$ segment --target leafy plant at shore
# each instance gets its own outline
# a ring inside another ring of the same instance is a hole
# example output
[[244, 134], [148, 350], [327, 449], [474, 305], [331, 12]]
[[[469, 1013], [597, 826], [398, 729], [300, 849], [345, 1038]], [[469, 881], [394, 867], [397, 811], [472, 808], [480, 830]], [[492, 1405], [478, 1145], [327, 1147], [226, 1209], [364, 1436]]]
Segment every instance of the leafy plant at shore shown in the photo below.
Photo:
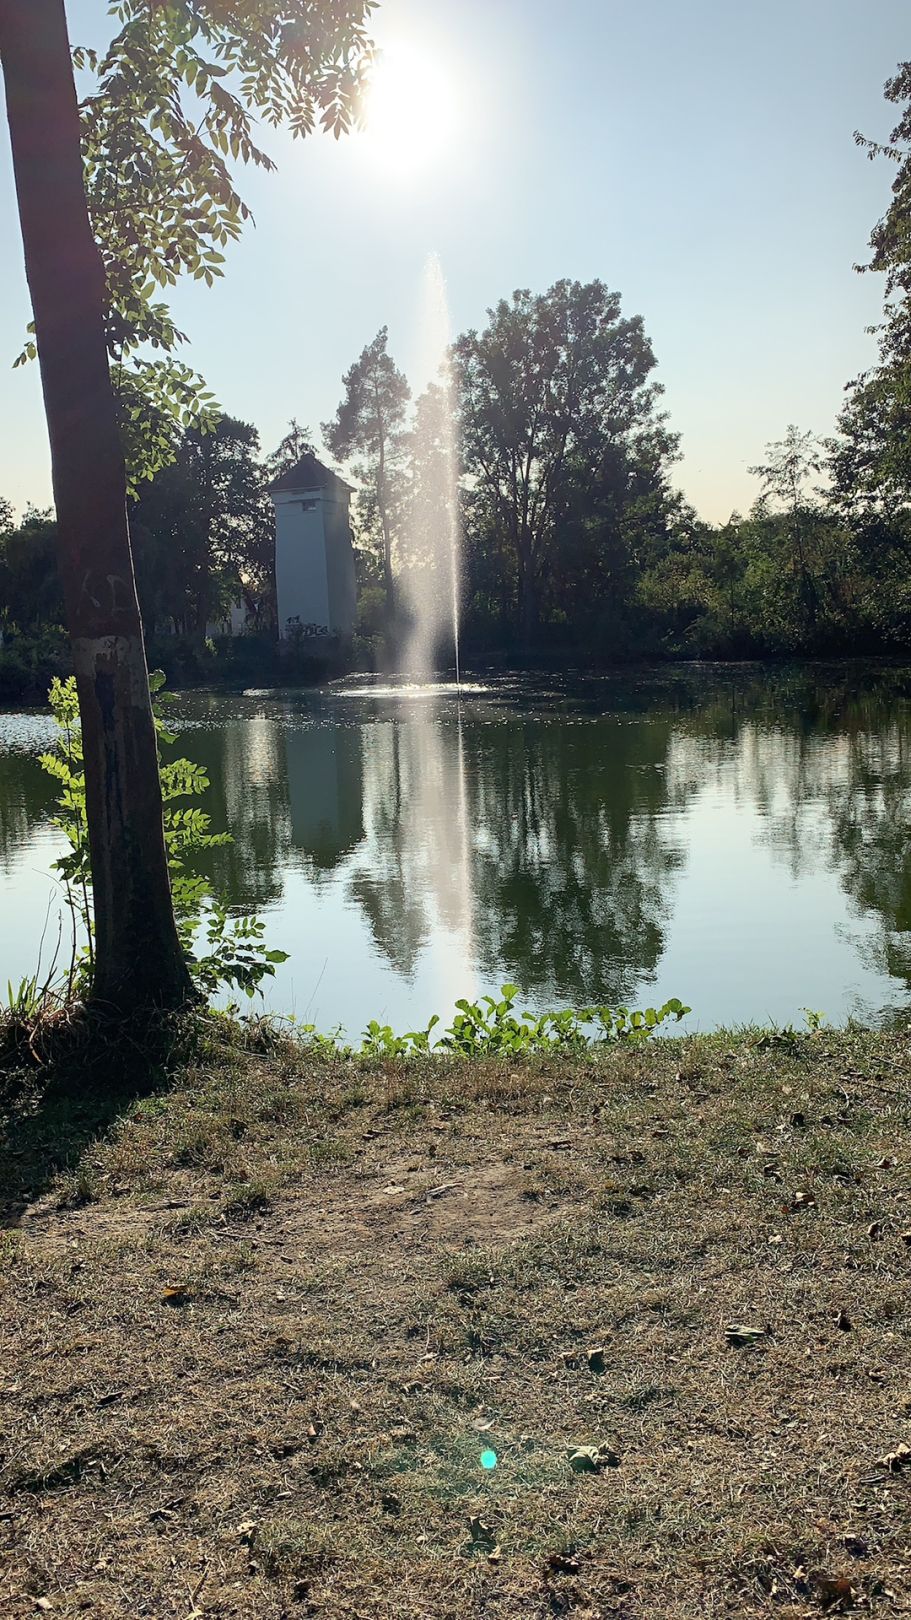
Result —
[[430, 1037], [441, 1020], [434, 1014], [425, 1029], [396, 1035], [390, 1026], [370, 1021], [364, 1035], [359, 1055], [370, 1057], [399, 1057], [421, 1055], [432, 1051], [451, 1052], [470, 1057], [507, 1055], [511, 1056], [582, 1050], [615, 1042], [642, 1043], [669, 1017], [678, 1023], [691, 1009], [674, 997], [659, 1007], [633, 1011], [601, 1005], [538, 1013], [514, 1011], [519, 986], [504, 984], [498, 998], [488, 995], [472, 1002], [464, 998], [456, 1001], [456, 1016], [434, 1044]]
[[[227, 984], [253, 997], [265, 977], [274, 975], [275, 965], [287, 959], [287, 952], [264, 948], [264, 923], [255, 916], [230, 917], [226, 906], [213, 895], [209, 881], [191, 865], [194, 857], [203, 851], [232, 842], [230, 833], [211, 833], [209, 816], [194, 803], [184, 803], [204, 793], [210, 785], [205, 769], [185, 757], [163, 762], [160, 747], [177, 741], [157, 711], [156, 718], [165, 833], [173, 901], [180, 939], [196, 984], [206, 997]], [[54, 824], [65, 836], [70, 847], [53, 865], [61, 878], [73, 922], [73, 945], [65, 997], [84, 996], [90, 987], [93, 967], [93, 918], [82, 743], [75, 678], [53, 680], [48, 698], [59, 733], [55, 748], [41, 756], [41, 767], [59, 783]], [[164, 675], [158, 670], [150, 675], [150, 686], [159, 709], [171, 696], [163, 692]], [[87, 942], [81, 953], [77, 947], [80, 928]]]

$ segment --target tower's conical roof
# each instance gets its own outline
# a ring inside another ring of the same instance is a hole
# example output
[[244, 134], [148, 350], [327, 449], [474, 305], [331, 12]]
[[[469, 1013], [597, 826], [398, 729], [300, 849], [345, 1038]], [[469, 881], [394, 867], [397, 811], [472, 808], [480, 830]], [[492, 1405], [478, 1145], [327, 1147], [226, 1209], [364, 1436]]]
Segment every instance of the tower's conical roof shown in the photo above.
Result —
[[312, 452], [306, 452], [296, 464], [279, 475], [269, 486], [269, 492], [306, 493], [325, 488], [340, 487], [351, 493], [353, 487], [331, 469], [323, 464]]

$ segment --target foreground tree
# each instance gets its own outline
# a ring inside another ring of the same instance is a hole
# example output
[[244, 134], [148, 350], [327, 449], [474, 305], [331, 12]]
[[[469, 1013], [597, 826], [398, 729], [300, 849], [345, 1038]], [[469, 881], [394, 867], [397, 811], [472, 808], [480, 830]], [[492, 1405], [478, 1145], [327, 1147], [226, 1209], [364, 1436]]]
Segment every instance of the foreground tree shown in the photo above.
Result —
[[378, 526], [387, 609], [391, 611], [394, 604], [393, 553], [398, 511], [402, 498], [402, 472], [406, 452], [405, 417], [410, 394], [409, 384], [387, 351], [388, 329], [384, 326], [343, 377], [344, 394], [334, 418], [322, 426], [323, 435], [331, 454], [344, 464], [349, 462], [364, 491], [367, 522], [375, 521]]
[[507, 550], [514, 565], [520, 633], [529, 642], [537, 628], [543, 591], [575, 467], [600, 463], [610, 446], [632, 446], [638, 435], [654, 428], [660, 387], [648, 380], [655, 360], [640, 317], [621, 318], [619, 297], [599, 281], [584, 284], [563, 279], [542, 295], [520, 290], [490, 311], [487, 328], [462, 335], [454, 346], [465, 467], [470, 479], [473, 525], [487, 535], [489, 544]]
[[[318, 121], [338, 134], [348, 125], [357, 99], [359, 63], [368, 49], [362, 26], [374, 0], [338, 0], [328, 15], [305, 0], [239, 0], [230, 6], [207, 0], [193, 6], [124, 0], [110, 6], [123, 26], [103, 60], [83, 51], [77, 63], [100, 76], [81, 131], [63, 0], [0, 0], [0, 49], [35, 338], [25, 349], [40, 361], [51, 446], [63, 589], [79, 689], [96, 925], [95, 998], [120, 1010], [177, 1003], [190, 993], [190, 981], [176, 933], [165, 856], [155, 739], [126, 515], [126, 472], [120, 429], [131, 422], [134, 465], [149, 473], [170, 455], [167, 421], [198, 419], [201, 383], [172, 356], [180, 337], [165, 307], [152, 302], [156, 286], [170, 285], [183, 270], [211, 282], [223, 260], [218, 248], [237, 235], [246, 212], [227, 173], [228, 156], [272, 166], [250, 139], [252, 110], [305, 134]], [[143, 358], [145, 344], [164, 352], [163, 362]], [[116, 362], [118, 390], [113, 389], [108, 356]], [[237, 94], [221, 82], [236, 74]]]
[[125, 465], [108, 366], [104, 272], [89, 221], [83, 183], [78, 110], [62, 0], [0, 0], [0, 46], [19, 211], [50, 439], [63, 590], [79, 693], [96, 925], [95, 999], [125, 1013], [142, 1004], [173, 1005], [190, 995], [191, 986], [174, 919], [164, 841], [156, 743], [127, 524]]

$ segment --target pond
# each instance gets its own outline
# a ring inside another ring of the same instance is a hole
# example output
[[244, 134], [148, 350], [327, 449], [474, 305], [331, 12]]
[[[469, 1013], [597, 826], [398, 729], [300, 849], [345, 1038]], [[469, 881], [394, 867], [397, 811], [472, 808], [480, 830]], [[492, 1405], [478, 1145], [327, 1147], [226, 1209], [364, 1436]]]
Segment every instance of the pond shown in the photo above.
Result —
[[[263, 915], [269, 943], [291, 953], [266, 992], [269, 1008], [354, 1034], [374, 1015], [403, 1031], [451, 1011], [454, 1001], [514, 981], [535, 1008], [595, 1000], [639, 1006], [677, 995], [694, 1008], [686, 1027], [801, 1021], [801, 1008], [819, 1009], [832, 1021], [893, 1018], [911, 1007], [911, 669], [869, 668], [676, 668], [587, 679], [475, 677], [458, 701], [450, 690], [422, 694], [351, 681], [317, 692], [180, 693], [170, 717], [182, 752], [204, 764], [213, 781], [207, 803], [215, 830], [230, 830], [234, 843], [209, 853], [207, 870], [231, 904]], [[50, 823], [54, 793], [36, 758], [53, 734], [46, 714], [0, 714], [0, 982], [17, 981], [53, 953], [62, 905], [49, 870], [61, 842]]]

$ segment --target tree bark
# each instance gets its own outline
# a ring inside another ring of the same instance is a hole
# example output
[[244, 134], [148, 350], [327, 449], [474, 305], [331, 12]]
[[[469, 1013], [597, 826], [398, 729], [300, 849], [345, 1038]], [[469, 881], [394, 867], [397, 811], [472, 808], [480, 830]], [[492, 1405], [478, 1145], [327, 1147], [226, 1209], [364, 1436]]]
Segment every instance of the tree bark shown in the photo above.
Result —
[[83, 180], [79, 118], [63, 0], [0, 0], [0, 49], [20, 219], [50, 442], [62, 581], [80, 703], [95, 921], [94, 1001], [122, 1014], [154, 1005], [171, 1007], [191, 995], [191, 981], [176, 931], [163, 834], [161, 794], [144, 646], [129, 539], [124, 463], [106, 348], [104, 270], [89, 221]]

